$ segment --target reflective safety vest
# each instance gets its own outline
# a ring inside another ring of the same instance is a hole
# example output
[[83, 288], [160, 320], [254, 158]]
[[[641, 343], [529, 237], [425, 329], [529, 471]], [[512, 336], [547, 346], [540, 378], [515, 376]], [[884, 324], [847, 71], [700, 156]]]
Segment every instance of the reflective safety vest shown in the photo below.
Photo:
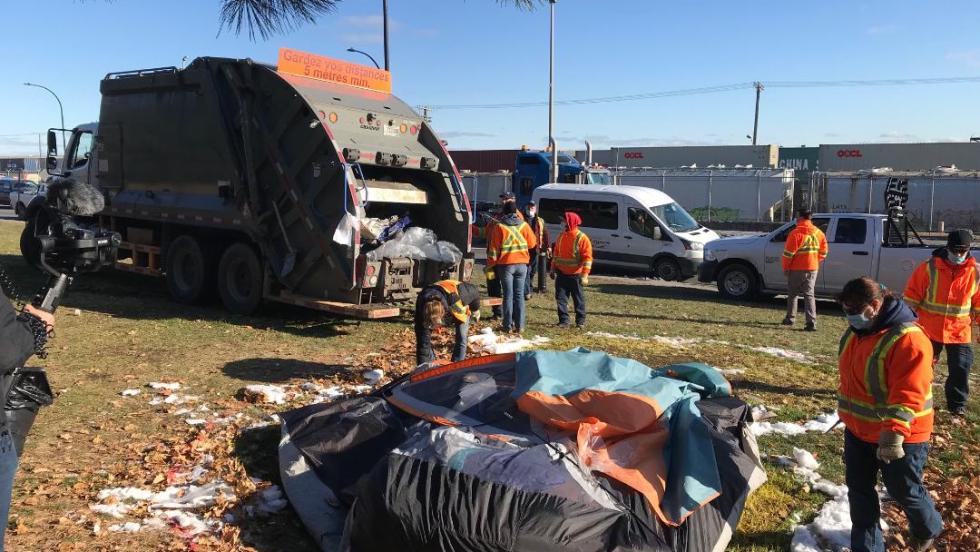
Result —
[[813, 271], [818, 270], [820, 261], [824, 260], [828, 253], [828, 247], [825, 235], [820, 229], [813, 225], [811, 221], [806, 219], [800, 219], [797, 225], [787, 238], [782, 256], [782, 264], [783, 270]]
[[471, 313], [469, 306], [464, 304], [461, 299], [458, 290], [460, 282], [453, 280], [443, 280], [432, 284], [443, 290], [446, 294], [450, 312], [455, 319], [461, 323], [468, 323]]
[[954, 267], [941, 258], [933, 256], [930, 260], [917, 267], [908, 281], [904, 295], [906, 302], [918, 313], [920, 325], [931, 340], [942, 343], [954, 344], [971, 343], [971, 322], [980, 320], [980, 270], [974, 258], [970, 258], [962, 265]]
[[931, 342], [915, 322], [905, 322], [871, 335], [859, 336], [849, 327], [840, 340], [839, 355], [840, 384], [838, 391], [838, 415], [850, 432], [863, 441], [877, 443], [881, 431], [894, 431], [903, 435], [906, 443], [926, 442], [930, 437], [934, 419], [932, 386], [933, 376]]
[[591, 272], [593, 257], [591, 241], [585, 233], [579, 230], [562, 232], [556, 239], [553, 251], [552, 268], [568, 275], [581, 274], [587, 275]]
[[519, 264], [526, 264], [530, 261], [529, 249], [537, 246], [537, 241], [532, 230], [526, 222], [522, 222], [517, 226], [512, 226], [500, 223], [495, 225], [490, 236], [487, 251], [487, 258], [488, 266]]

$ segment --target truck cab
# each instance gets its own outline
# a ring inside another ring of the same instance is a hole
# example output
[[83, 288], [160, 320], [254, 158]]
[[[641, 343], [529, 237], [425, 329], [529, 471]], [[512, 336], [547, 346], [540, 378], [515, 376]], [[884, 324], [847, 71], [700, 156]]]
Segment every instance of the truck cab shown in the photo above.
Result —
[[[82, 182], [98, 187], [98, 161], [96, 157], [96, 143], [98, 136], [98, 121], [77, 126], [72, 129], [48, 129], [48, 149], [47, 168], [48, 172], [56, 174], [55, 178], [72, 178], [77, 181]], [[63, 157], [58, 156], [57, 139], [58, 133], [67, 134], [67, 143], [65, 144]]]
[[[552, 166], [552, 153], [547, 151], [532, 151], [526, 150], [518, 153], [513, 181], [513, 189], [519, 206], [523, 208], [532, 198], [535, 189], [539, 187], [550, 183]], [[558, 178], [557, 183], [576, 183], [585, 169], [579, 161], [564, 153], [558, 153]]]

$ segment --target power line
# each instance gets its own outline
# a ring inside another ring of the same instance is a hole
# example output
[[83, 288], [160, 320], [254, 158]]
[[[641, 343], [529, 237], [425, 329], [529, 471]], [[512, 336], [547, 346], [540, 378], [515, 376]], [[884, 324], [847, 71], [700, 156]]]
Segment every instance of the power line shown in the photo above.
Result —
[[[947, 84], [980, 83], [980, 76], [974, 77], [911, 78], [901, 79], [836, 80], [820, 81], [762, 81], [766, 88], [818, 88], [841, 87], [904, 86]], [[555, 100], [555, 105], [579, 105], [636, 101], [651, 99], [721, 93], [755, 88], [757, 82], [742, 82], [723, 85], [613, 96], [563, 100]], [[547, 106], [547, 101], [532, 101], [489, 104], [457, 104], [429, 105], [431, 109], [447, 110], [458, 109], [509, 109]]]

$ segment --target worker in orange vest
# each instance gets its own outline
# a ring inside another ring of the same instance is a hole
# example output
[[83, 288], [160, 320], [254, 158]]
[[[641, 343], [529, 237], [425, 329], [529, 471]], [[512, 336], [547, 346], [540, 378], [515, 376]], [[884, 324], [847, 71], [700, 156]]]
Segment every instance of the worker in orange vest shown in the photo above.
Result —
[[787, 312], [782, 324], [792, 327], [797, 311], [797, 299], [801, 294], [804, 298], [804, 311], [806, 319], [805, 331], [816, 331], [816, 311], [815, 288], [820, 263], [825, 259], [828, 253], [828, 245], [824, 233], [811, 222], [812, 212], [808, 209], [799, 209], [799, 217], [796, 225], [787, 238], [782, 256], [782, 267], [788, 283]]
[[945, 383], [947, 407], [955, 423], [962, 423], [969, 391], [969, 374], [973, 360], [971, 323], [980, 323], [980, 267], [970, 252], [972, 237], [970, 230], [956, 230], [949, 233], [946, 247], [935, 250], [931, 258], [917, 267], [908, 281], [905, 292], [905, 299], [918, 314], [920, 325], [933, 344], [934, 363], [938, 364], [942, 350], [946, 350], [949, 373]]
[[[504, 210], [508, 204], [513, 203], [516, 207], [516, 197], [514, 193], [510, 192], [503, 192], [499, 197], [501, 204], [500, 209], [491, 215], [485, 215], [487, 222], [481, 233], [479, 227], [474, 226], [476, 234], [482, 237], [489, 243], [490, 238], [493, 229], [505, 215]], [[487, 288], [488, 296], [498, 298], [502, 296], [500, 282], [496, 277], [496, 272], [488, 262], [484, 271], [487, 284]], [[500, 318], [502, 313], [501, 306], [495, 304], [492, 308], [492, 314], [491, 321]], [[523, 216], [518, 210], [517, 214], [520, 219], [524, 221]]]
[[903, 509], [908, 520], [914, 551], [930, 550], [935, 538], [943, 531], [943, 521], [922, 481], [934, 419], [932, 392], [933, 370], [931, 345], [928, 337], [916, 323], [916, 315], [897, 294], [885, 291], [880, 284], [866, 276], [847, 282], [838, 299], [850, 325], [840, 340], [839, 365], [838, 415], [845, 426], [844, 459], [851, 523], [851, 551], [856, 552], [884, 552], [880, 520], [880, 505], [876, 483], [879, 470], [888, 493]]
[[471, 322], [478, 321], [480, 316], [480, 297], [478, 288], [472, 284], [451, 280], [442, 280], [422, 289], [418, 295], [415, 309], [416, 365], [432, 362], [435, 358], [431, 340], [431, 331], [440, 326], [452, 324], [455, 330], [455, 341], [452, 356], [453, 363], [466, 358], [468, 329]]
[[525, 306], [525, 283], [529, 259], [529, 250], [537, 246], [536, 237], [530, 227], [518, 214], [516, 202], [511, 201], [504, 203], [504, 215], [490, 230], [487, 249], [487, 265], [493, 277], [499, 280], [502, 297], [502, 328], [504, 332], [520, 333], [524, 330], [526, 321]]
[[569, 328], [569, 317], [567, 309], [567, 299], [570, 294], [573, 298], [577, 328], [584, 327], [586, 320], [586, 304], [584, 292], [584, 286], [588, 284], [588, 279], [592, 267], [593, 255], [591, 242], [587, 235], [579, 229], [582, 221], [578, 213], [566, 212], [564, 216], [564, 230], [555, 240], [550, 274], [555, 281], [555, 293], [558, 315], [558, 328]]

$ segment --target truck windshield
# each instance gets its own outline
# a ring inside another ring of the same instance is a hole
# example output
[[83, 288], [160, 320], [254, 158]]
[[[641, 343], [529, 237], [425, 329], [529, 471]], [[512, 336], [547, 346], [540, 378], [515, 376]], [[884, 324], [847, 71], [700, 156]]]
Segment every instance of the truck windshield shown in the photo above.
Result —
[[611, 181], [609, 173], [601, 172], [590, 172], [589, 171], [587, 181], [590, 184], [605, 185], [611, 184]]
[[661, 221], [669, 227], [673, 232], [687, 232], [697, 230], [700, 226], [691, 215], [686, 212], [678, 203], [674, 202], [672, 203], [649, 207], [650, 211]]

